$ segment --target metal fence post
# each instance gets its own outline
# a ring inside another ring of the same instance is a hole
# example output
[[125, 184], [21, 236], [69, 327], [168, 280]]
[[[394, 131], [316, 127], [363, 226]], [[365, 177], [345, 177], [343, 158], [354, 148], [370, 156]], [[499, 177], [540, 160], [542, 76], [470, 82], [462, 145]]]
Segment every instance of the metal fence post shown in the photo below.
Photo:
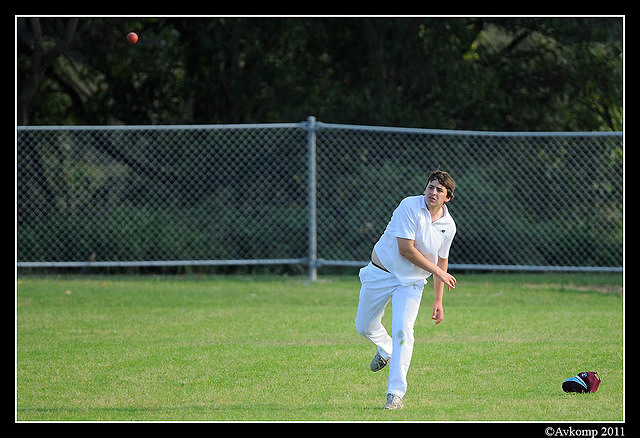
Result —
[[308, 206], [309, 210], [308, 223], [308, 266], [309, 280], [313, 282], [317, 280], [317, 219], [316, 202], [317, 198], [316, 185], [316, 133], [315, 129], [316, 119], [312, 115], [307, 118], [308, 137], [307, 135], [308, 159]]

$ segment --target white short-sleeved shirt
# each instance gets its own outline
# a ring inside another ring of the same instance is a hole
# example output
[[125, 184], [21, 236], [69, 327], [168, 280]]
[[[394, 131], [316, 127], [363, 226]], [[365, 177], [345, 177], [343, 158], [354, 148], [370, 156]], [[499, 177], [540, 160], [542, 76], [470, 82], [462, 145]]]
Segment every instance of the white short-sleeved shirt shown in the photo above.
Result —
[[421, 280], [425, 280], [432, 274], [415, 265], [399, 254], [397, 237], [414, 240], [416, 248], [431, 262], [437, 263], [438, 257], [448, 258], [450, 249], [456, 230], [455, 222], [449, 213], [445, 204], [443, 208], [443, 216], [432, 223], [430, 213], [426, 205], [424, 195], [404, 198], [393, 212], [391, 219], [382, 235], [374, 247], [377, 256], [386, 269], [396, 276], [399, 282], [405, 285]]

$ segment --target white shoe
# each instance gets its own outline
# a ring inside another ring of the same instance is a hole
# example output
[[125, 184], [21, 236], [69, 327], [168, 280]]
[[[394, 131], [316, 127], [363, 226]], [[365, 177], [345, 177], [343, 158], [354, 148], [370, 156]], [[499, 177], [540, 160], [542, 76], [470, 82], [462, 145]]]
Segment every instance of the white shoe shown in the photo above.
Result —
[[389, 393], [388, 395], [387, 393], [387, 401], [383, 408], [384, 409], [395, 410], [404, 408], [403, 404], [402, 399], [398, 396], [394, 394]]

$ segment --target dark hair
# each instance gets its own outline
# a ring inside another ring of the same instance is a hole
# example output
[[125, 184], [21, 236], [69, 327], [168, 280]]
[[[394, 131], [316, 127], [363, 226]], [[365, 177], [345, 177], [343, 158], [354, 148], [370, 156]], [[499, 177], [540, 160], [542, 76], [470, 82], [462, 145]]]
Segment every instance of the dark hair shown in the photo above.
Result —
[[436, 170], [431, 172], [427, 180], [427, 186], [432, 180], [436, 180], [443, 186], [447, 189], [447, 198], [454, 198], [454, 192], [456, 184], [452, 177], [448, 173], [440, 170]]

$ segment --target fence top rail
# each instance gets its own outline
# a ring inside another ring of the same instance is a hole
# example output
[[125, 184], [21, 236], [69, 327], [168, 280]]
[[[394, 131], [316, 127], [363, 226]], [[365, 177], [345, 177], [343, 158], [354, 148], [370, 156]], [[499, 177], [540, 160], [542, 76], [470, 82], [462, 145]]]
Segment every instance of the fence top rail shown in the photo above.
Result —
[[[547, 137], [551, 136], [560, 137], [623, 137], [623, 131], [512, 131], [489, 131], [455, 130], [379, 126], [315, 122], [313, 129], [318, 130], [326, 129], [349, 130], [361, 130], [383, 132], [431, 134], [446, 135], [491, 136], [510, 137]], [[210, 130], [239, 129], [295, 128], [309, 128], [309, 120], [300, 122], [290, 123], [229, 124], [168, 125], [64, 125], [60, 126], [52, 125], [17, 126], [18, 130], [40, 131], [47, 130], [64, 130], [71, 131], [94, 130], [111, 130], [115, 131], [138, 130], [195, 130], [199, 129]]]
[[316, 122], [316, 129], [368, 130], [368, 131], [414, 133], [427, 134], [450, 135], [492, 136], [509, 137], [547, 137], [551, 136], [560, 137], [599, 137], [622, 136], [624, 132], [618, 131], [515, 131], [483, 131], [461, 130], [453, 130], [418, 128], [393, 127], [341, 124], [334, 124], [330, 123]]
[[236, 129], [254, 129], [277, 128], [299, 128], [306, 127], [307, 122], [301, 122], [299, 123], [274, 123], [252, 124], [210, 124], [188, 125], [72, 125], [62, 125], [64, 126], [49, 125], [17, 126], [17, 130], [32, 131], [44, 131], [48, 130], [71, 131], [98, 130], [126, 131], [139, 130], [151, 131], [174, 130], [213, 130]]

